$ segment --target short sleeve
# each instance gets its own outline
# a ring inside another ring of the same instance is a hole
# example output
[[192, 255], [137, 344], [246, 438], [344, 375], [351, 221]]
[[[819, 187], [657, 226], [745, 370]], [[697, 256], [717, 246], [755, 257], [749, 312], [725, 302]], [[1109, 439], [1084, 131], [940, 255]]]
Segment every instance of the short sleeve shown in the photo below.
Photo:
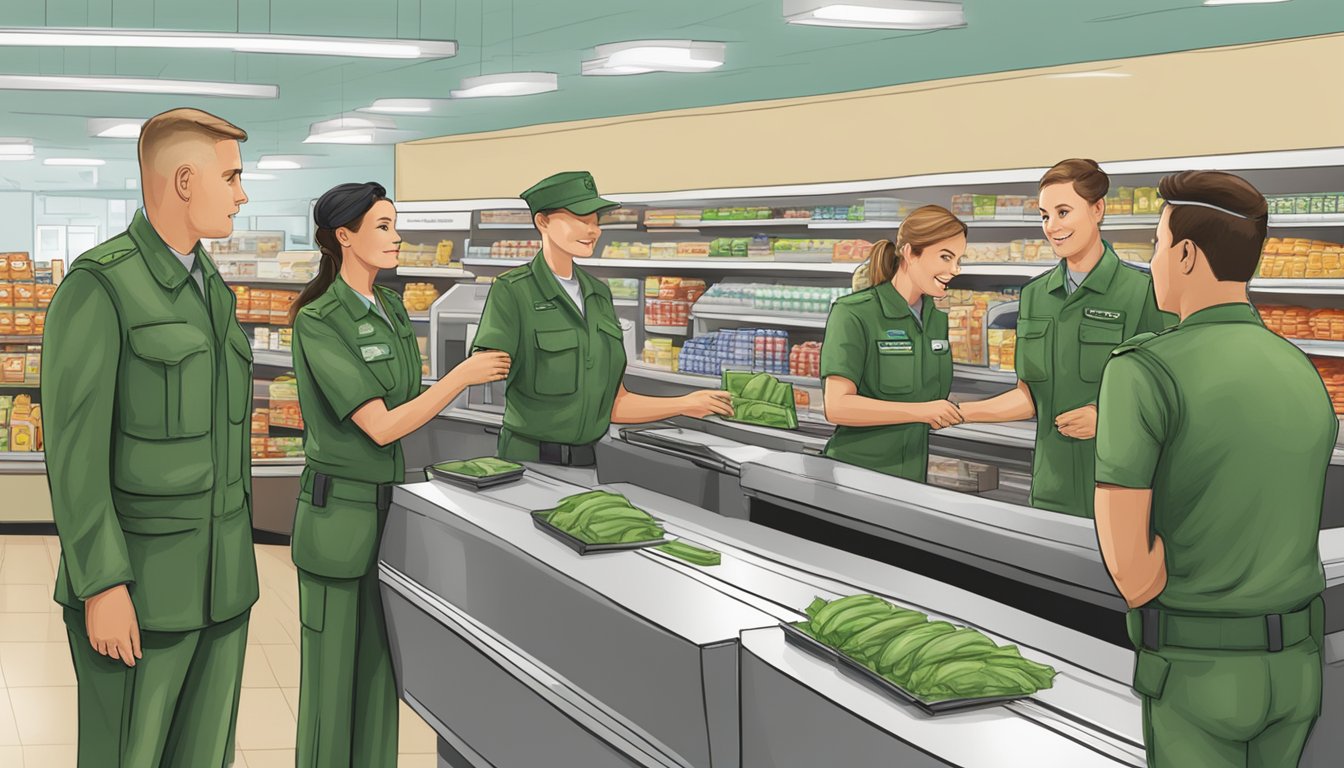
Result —
[[306, 366], [316, 386], [340, 420], [345, 420], [358, 408], [371, 400], [384, 398], [387, 391], [362, 359], [354, 351], [330, 326], [313, 316], [301, 313], [296, 318], [294, 332]]
[[857, 384], [862, 379], [868, 351], [866, 341], [867, 335], [864, 331], [861, 320], [854, 311], [844, 304], [836, 303], [833, 307], [827, 320], [821, 356], [820, 374], [823, 380], [829, 376], [841, 376]]
[[1168, 379], [1139, 349], [1112, 357], [1104, 371], [1099, 398], [1096, 443], [1096, 482], [1134, 489], [1151, 489], [1157, 465], [1169, 436], [1175, 410], [1174, 391], [1167, 385]]
[[472, 343], [474, 350], [485, 349], [505, 352], [512, 357], [517, 357], [522, 322], [518, 310], [513, 288], [509, 283], [497, 280], [490, 288], [477, 332]]

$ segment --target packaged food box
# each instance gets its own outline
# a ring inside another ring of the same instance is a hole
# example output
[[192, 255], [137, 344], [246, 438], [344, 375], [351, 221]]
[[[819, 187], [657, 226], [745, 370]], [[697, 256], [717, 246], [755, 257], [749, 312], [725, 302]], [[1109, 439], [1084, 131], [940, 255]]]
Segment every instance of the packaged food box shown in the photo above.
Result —
[[15, 310], [13, 315], [14, 319], [14, 331], [16, 335], [23, 336], [30, 336], [35, 334], [34, 312], [29, 310]]
[[41, 378], [41, 352], [36, 350], [31, 350], [25, 354], [25, 383], [30, 384], [40, 384]]
[[997, 466], [941, 457], [930, 457], [927, 476], [929, 484], [958, 491], [972, 493], [980, 493], [997, 489], [1000, 483]]
[[0, 337], [14, 335], [14, 322], [13, 311], [8, 309], [0, 309]]
[[995, 214], [997, 218], [1018, 219], [1022, 214], [1026, 199], [1024, 196], [1004, 195], [996, 196], [996, 209]]
[[10, 278], [9, 253], [0, 253], [0, 281], [8, 281], [12, 278]]
[[9, 280], [20, 282], [26, 281], [30, 282], [34, 280], [34, 271], [33, 264], [28, 253], [20, 252], [8, 253], [9, 273]]
[[0, 281], [0, 307], [12, 308], [14, 305], [14, 290], [13, 283], [9, 281]]
[[992, 219], [996, 217], [997, 205], [997, 197], [993, 195], [974, 194], [973, 197], [973, 218], [978, 219]]
[[18, 308], [25, 308], [32, 309], [37, 307], [36, 284], [32, 282], [12, 282], [13, 307]]
[[975, 196], [972, 194], [958, 194], [951, 197], [951, 212], [960, 218], [964, 219], [973, 217], [975, 213]]
[[26, 359], [24, 353], [5, 352], [0, 354], [0, 380], [8, 384], [22, 384], [25, 380], [25, 369]]

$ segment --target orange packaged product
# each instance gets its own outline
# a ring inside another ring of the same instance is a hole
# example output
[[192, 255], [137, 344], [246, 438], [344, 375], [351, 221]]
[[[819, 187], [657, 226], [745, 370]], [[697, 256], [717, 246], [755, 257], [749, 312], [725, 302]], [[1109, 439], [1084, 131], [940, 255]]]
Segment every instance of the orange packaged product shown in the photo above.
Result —
[[41, 309], [46, 309], [50, 304], [56, 290], [56, 286], [52, 284], [37, 284], [36, 289], [37, 307]]
[[10, 281], [9, 266], [9, 253], [0, 253], [0, 281]]
[[267, 457], [266, 452], [267, 438], [263, 436], [253, 436], [251, 439], [251, 457], [254, 459], [262, 459]]
[[40, 311], [33, 314], [33, 325], [34, 335], [39, 336], [44, 335], [45, 323], [48, 312]]
[[270, 423], [269, 409], [259, 408], [253, 411], [251, 423], [251, 433], [254, 435], [266, 435], [269, 433]]
[[0, 309], [0, 336], [14, 335], [14, 319], [12, 310], [4, 309]]
[[272, 291], [263, 289], [252, 289], [251, 294], [247, 322], [254, 323], [269, 323], [271, 319], [270, 305]]
[[1, 353], [0, 358], [0, 380], [7, 384], [20, 384], [24, 383], [26, 359], [24, 353]]
[[25, 336], [35, 335], [34, 330], [34, 312], [25, 310], [18, 310], [14, 312], [14, 335]]
[[18, 308], [34, 309], [37, 308], [37, 287], [35, 283], [31, 282], [14, 282], [12, 285], [13, 307]]
[[28, 253], [16, 252], [8, 254], [9, 268], [10, 275], [9, 279], [16, 282], [23, 281], [34, 281], [35, 278], [33, 264]]
[[13, 283], [6, 281], [0, 281], [0, 308], [12, 308], [14, 305], [14, 292]]

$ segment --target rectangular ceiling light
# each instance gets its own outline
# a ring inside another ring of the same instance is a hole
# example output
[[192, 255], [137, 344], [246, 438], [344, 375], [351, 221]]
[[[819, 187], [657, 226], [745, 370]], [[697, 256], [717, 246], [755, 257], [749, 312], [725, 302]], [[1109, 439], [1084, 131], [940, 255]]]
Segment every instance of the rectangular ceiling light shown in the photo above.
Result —
[[129, 29], [20, 28], [0, 28], [0, 46], [168, 48], [199, 50], [211, 49], [250, 53], [316, 55], [347, 57], [406, 59], [435, 59], [455, 56], [458, 48], [455, 41], [309, 36], [244, 33], [187, 32]]
[[705, 72], [723, 66], [726, 44], [715, 42], [703, 42], [688, 40], [645, 40], [600, 45], [595, 48], [596, 58], [583, 61], [582, 73], [586, 75], [616, 75], [639, 74], [651, 72], [679, 72], [684, 73]]
[[912, 30], [937, 29], [965, 26], [965, 19], [961, 2], [941, 2], [934, 0], [840, 0], [834, 3], [823, 0], [784, 0], [784, 14], [788, 23], [801, 25]]
[[256, 166], [258, 170], [296, 170], [303, 167], [303, 160], [298, 156], [272, 155], [263, 155], [257, 161]]
[[0, 157], [31, 157], [34, 153], [33, 145], [30, 140], [26, 139], [8, 138], [0, 138]]
[[91, 158], [48, 158], [43, 161], [44, 165], [53, 166], [90, 167], [96, 167], [105, 165], [106, 161], [101, 159]]
[[1204, 5], [1209, 6], [1236, 5], [1265, 4], [1285, 2], [1289, 0], [1205, 0]]
[[106, 77], [20, 75], [0, 75], [0, 90], [78, 91], [184, 95], [247, 98], [276, 99], [280, 93], [277, 85], [268, 85], [224, 82]]
[[89, 118], [88, 123], [88, 132], [91, 137], [121, 139], [138, 139], [142, 125], [145, 121], [141, 119], [105, 118]]
[[422, 114], [429, 113], [448, 101], [441, 99], [417, 98], [382, 98], [376, 100], [368, 107], [360, 108], [356, 111], [391, 114]]
[[343, 115], [337, 118], [311, 123], [310, 132], [304, 143], [317, 144], [354, 144], [358, 145], [389, 144], [409, 138], [415, 132], [398, 130], [394, 121], [388, 118], [375, 116], [357, 116]]
[[462, 88], [449, 92], [453, 98], [499, 97], [529, 95], [558, 90], [558, 77], [556, 73], [542, 72], [514, 72], [464, 78], [461, 82]]

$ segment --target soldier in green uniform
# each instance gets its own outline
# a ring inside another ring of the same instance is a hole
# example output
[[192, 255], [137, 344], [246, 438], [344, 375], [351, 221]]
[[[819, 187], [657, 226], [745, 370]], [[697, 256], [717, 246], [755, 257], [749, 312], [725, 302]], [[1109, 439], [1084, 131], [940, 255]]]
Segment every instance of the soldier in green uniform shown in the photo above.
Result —
[[1324, 385], [1305, 353], [1265, 328], [1247, 298], [1247, 283], [1256, 271], [1266, 231], [1268, 206], [1257, 190], [1237, 176], [1216, 172], [1187, 172], [1162, 179], [1160, 190], [1166, 202], [1158, 229], [1153, 278], [1160, 307], [1181, 317], [1175, 328], [1136, 337], [1117, 348], [1105, 371], [1100, 394], [1097, 445], [1096, 519], [1101, 552], [1119, 590], [1130, 606], [1130, 635], [1138, 650], [1133, 686], [1142, 699], [1148, 764], [1157, 768], [1224, 768], [1296, 766], [1322, 706], [1323, 574], [1318, 545], [1325, 477], [1339, 427]]
[[315, 205], [316, 240], [323, 254], [319, 272], [293, 306], [295, 370], [305, 427], [305, 464], [290, 547], [298, 575], [301, 625], [301, 680], [296, 757], [298, 767], [355, 768], [396, 764], [398, 705], [376, 569], [377, 554], [394, 484], [406, 481], [401, 439], [433, 419], [469, 385], [500, 380], [507, 374], [509, 359], [501, 353], [475, 354], [422, 393], [420, 355], [410, 319], [398, 294], [374, 283], [378, 270], [396, 268], [401, 239], [395, 228], [396, 210], [380, 184], [342, 184], [325, 193]]
[[124, 232], [77, 258], [51, 303], [45, 330], [43, 392], [48, 480], [62, 552], [54, 597], [63, 609], [78, 686], [78, 764], [82, 767], [224, 765], [231, 758], [250, 608], [259, 596], [250, 517], [250, 427], [252, 366], [249, 342], [235, 318], [233, 297], [199, 241], [231, 234], [233, 216], [247, 200], [241, 185], [240, 129], [200, 110], [178, 109], [151, 118], [143, 127], [138, 148], [145, 204]]
[[1003, 422], [1037, 418], [1030, 502], [1035, 507], [1089, 518], [1093, 516], [1096, 404], [1103, 369], [1113, 348], [1136, 334], [1160, 330], [1170, 322], [1157, 308], [1149, 275], [1122, 262], [1099, 232], [1110, 180], [1094, 161], [1077, 159], [1060, 162], [1041, 178], [1039, 201], [1044, 231], [1060, 261], [1056, 268], [1031, 281], [1022, 290], [1017, 321], [1015, 366], [1019, 382], [1016, 388], [989, 400], [960, 404], [966, 422]]
[[875, 245], [867, 262], [873, 286], [839, 299], [832, 308], [827, 323], [821, 363], [827, 419], [838, 426], [824, 453], [838, 460], [923, 483], [927, 476], [929, 431], [962, 422], [957, 407], [946, 400], [950, 391], [953, 369], [949, 343], [947, 314], [934, 307], [934, 298], [946, 295], [947, 283], [960, 272], [959, 261], [967, 245], [966, 225], [943, 207], [930, 205], [914, 210], [900, 225], [895, 243], [884, 240]]
[[502, 274], [491, 288], [473, 344], [474, 348], [505, 351], [513, 362], [506, 390], [506, 406], [498, 443], [498, 456], [515, 461], [533, 461], [566, 466], [594, 465], [594, 444], [606, 434], [611, 423], [643, 423], [679, 416], [732, 415], [729, 393], [710, 389], [672, 398], [643, 396], [628, 392], [622, 383], [626, 361], [622, 333], [608, 286], [574, 264], [574, 259], [591, 257], [601, 232], [596, 214], [620, 206], [600, 197], [588, 172], [563, 172], [547, 178], [522, 193], [542, 238], [542, 251], [527, 265]]

